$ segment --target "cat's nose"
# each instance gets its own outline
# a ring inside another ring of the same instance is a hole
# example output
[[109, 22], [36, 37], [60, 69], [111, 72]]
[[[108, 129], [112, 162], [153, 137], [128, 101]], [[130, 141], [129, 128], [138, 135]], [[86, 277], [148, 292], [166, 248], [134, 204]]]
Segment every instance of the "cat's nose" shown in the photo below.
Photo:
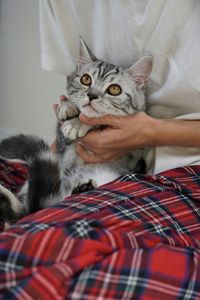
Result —
[[90, 92], [88, 92], [87, 95], [90, 101], [97, 99], [98, 99], [98, 95]]

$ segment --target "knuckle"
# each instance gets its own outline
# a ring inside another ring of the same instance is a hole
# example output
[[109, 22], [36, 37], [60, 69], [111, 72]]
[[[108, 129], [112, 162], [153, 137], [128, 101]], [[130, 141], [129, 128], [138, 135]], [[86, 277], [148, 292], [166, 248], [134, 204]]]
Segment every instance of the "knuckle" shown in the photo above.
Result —
[[105, 162], [109, 162], [110, 160], [110, 155], [109, 154], [106, 154], [102, 155], [102, 161]]

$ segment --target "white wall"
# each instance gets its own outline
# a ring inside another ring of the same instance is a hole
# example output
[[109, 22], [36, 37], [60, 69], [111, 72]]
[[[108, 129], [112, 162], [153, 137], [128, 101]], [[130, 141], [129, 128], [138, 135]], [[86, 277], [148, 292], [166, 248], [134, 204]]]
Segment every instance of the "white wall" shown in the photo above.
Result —
[[39, 15], [38, 0], [0, 0], [0, 138], [9, 133], [20, 132], [37, 134], [52, 142], [55, 135], [55, 127], [56, 121], [53, 111], [51, 107], [53, 103], [57, 102], [59, 95], [65, 93], [65, 77], [60, 75], [41, 70], [40, 63]]

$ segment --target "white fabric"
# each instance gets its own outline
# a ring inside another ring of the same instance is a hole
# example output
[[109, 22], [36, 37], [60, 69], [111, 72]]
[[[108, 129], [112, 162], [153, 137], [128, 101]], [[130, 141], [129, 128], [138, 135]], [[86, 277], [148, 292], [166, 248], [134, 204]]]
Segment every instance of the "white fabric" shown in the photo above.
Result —
[[[173, 118], [178, 117], [183, 119], [187, 118], [192, 119], [200, 119], [200, 36], [199, 32], [200, 24], [200, 0], [87, 0], [40, 0], [40, 21], [41, 43], [42, 67], [65, 75], [70, 73], [74, 68], [78, 57], [79, 38], [80, 34], [98, 58], [117, 64], [128, 66], [144, 55], [154, 55], [154, 64], [148, 91], [148, 112], [153, 116], [163, 118]], [[154, 173], [182, 165], [200, 163], [200, 148], [157, 147], [155, 151], [155, 164]]]

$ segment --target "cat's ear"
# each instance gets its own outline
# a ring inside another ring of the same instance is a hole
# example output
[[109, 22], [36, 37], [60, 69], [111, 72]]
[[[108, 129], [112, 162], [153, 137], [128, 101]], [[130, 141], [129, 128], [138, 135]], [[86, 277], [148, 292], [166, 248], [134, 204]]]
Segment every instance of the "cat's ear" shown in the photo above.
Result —
[[80, 41], [79, 56], [78, 67], [81, 67], [82, 65], [96, 61], [98, 59], [95, 56], [86, 44], [80, 36]]
[[151, 56], [144, 56], [132, 66], [131, 67], [127, 69], [129, 73], [139, 89], [141, 89], [144, 87], [148, 80], [150, 76], [152, 68], [153, 61], [153, 57]]

